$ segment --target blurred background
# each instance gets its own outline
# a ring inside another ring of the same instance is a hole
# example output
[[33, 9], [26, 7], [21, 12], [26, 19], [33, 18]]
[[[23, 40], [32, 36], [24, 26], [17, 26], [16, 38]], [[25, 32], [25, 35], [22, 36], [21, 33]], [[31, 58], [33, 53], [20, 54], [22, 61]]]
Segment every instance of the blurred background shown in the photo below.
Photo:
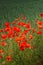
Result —
[[6, 21], [13, 21], [14, 19], [22, 14], [26, 15], [28, 17], [26, 18], [32, 20], [36, 18], [37, 18], [38, 15], [43, 12], [43, 0], [0, 0], [0, 20], [4, 21], [8, 20]]

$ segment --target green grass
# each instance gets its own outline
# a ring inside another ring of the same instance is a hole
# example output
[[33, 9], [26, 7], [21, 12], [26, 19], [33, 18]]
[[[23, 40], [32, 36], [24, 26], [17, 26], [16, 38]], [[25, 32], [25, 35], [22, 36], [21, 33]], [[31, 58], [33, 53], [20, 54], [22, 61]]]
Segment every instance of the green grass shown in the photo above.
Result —
[[33, 19], [37, 18], [38, 15], [43, 12], [43, 0], [33, 0], [27, 1], [29, 0], [25, 1], [27, 0], [18, 0], [20, 1], [14, 0], [9, 0], [11, 1], [7, 0], [2, 1], [4, 0], [0, 1], [0, 20], [2, 20], [2, 22], [5, 21], [13, 21], [14, 19], [22, 14], [26, 15], [27, 17], [27, 19], [31, 20], [35, 20]]
[[[42, 19], [39, 17], [39, 14], [43, 12], [43, 0], [31, 0], [29, 1], [29, 0], [13, 0], [11, 1], [11, 0], [9, 1], [9, 0], [3, 0], [3, 1], [2, 0], [0, 1], [0, 28], [3, 28], [3, 23], [7, 21], [11, 22], [14, 21], [16, 17], [20, 17], [21, 14], [23, 14], [26, 15], [27, 19], [26, 20], [30, 20], [31, 23], [32, 25], [32, 27], [36, 27], [35, 23], [34, 22], [36, 19], [38, 19], [43, 21], [43, 19]], [[4, 55], [4, 58], [2, 60], [0, 60], [0, 63], [2, 63], [2, 65], [43, 65], [43, 35], [39, 37], [38, 36], [35, 37], [35, 40], [33, 40], [34, 41], [34, 43], [32, 42], [34, 46], [37, 47], [35, 49], [25, 49], [25, 51], [22, 52], [22, 51], [20, 51], [18, 46], [16, 42], [14, 42], [14, 40], [7, 40], [8, 43], [9, 44], [9, 48], [6, 47], [6, 48], [3, 48], [5, 50], [5, 52], [8, 52]], [[9, 52], [6, 51], [9, 51], [10, 49], [12, 50], [12, 58], [13, 58], [13, 61], [12, 62], [8, 62], [4, 59], [6, 55], [6, 54], [10, 55]], [[39, 41], [38, 39], [40, 39]], [[1, 49], [2, 47], [0, 47]], [[26, 21], [25, 22], [26, 22]], [[3, 62], [3, 63], [2, 63]]]

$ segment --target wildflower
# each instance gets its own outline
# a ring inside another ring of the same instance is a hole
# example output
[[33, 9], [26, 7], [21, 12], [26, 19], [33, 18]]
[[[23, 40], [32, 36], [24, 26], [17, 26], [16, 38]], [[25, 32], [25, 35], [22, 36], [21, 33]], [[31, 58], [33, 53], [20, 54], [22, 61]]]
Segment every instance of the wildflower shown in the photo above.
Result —
[[11, 36], [9, 32], [7, 35], [8, 38], [11, 38]]
[[9, 45], [5, 42], [0, 43], [3, 45], [1, 46], [7, 46]]
[[26, 45], [26, 48], [31, 48], [30, 44], [28, 42]]
[[14, 40], [17, 42], [17, 41], [21, 41], [21, 39], [22, 38], [18, 37]]
[[37, 34], [41, 35], [43, 33], [40, 31], [38, 31]]
[[41, 25], [38, 26], [39, 29], [43, 29], [43, 26]]
[[6, 40], [5, 39], [7, 38], [7, 34], [1, 34], [2, 39]]
[[24, 34], [27, 34], [28, 32], [28, 30], [24, 30]]
[[2, 58], [1, 54], [0, 56], [0, 60]]
[[26, 23], [26, 28], [30, 31], [31, 28], [30, 21], [27, 25]]
[[5, 32], [8, 32], [11, 28], [10, 27], [6, 27], [5, 30]]
[[18, 22], [18, 25], [20, 26], [24, 26], [27, 25], [23, 22]]
[[0, 53], [3, 55], [4, 54], [4, 50], [0, 50]]
[[24, 51], [22, 50], [24, 50], [26, 46], [26, 42], [21, 42], [20, 45], [20, 50]]
[[20, 32], [20, 28], [17, 27], [16, 30], [16, 32]]
[[11, 59], [11, 56], [7, 56], [6, 58], [8, 62], [9, 61], [10, 63]]
[[12, 29], [17, 32], [20, 32], [20, 28], [16, 27], [18, 26], [13, 26]]
[[11, 35], [15, 33], [14, 32], [10, 27], [10, 30], [7, 32]]
[[43, 17], [43, 13], [41, 13], [40, 16]]
[[21, 35], [21, 40], [25, 40], [26, 39], [26, 35], [22, 34], [24, 35]]
[[31, 33], [29, 36], [29, 39], [33, 39], [33, 35]]
[[9, 22], [5, 22], [5, 26], [7, 27], [11, 26], [9, 24]]
[[37, 21], [36, 24], [38, 25], [42, 25], [43, 23], [42, 21]]
[[20, 49], [22, 51], [26, 50], [24, 49], [26, 48], [21, 46]]

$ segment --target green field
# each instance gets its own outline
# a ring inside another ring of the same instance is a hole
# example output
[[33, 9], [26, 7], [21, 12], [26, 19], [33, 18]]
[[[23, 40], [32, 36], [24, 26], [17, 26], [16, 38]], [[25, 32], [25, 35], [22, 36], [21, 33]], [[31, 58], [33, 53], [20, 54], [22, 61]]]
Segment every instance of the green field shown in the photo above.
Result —
[[[3, 41], [1, 38], [1, 34], [3, 34], [3, 32], [1, 33], [0, 31], [0, 51], [2, 48], [5, 52], [4, 56], [2, 53], [3, 57], [2, 59], [0, 56], [0, 65], [43, 65], [43, 29], [40, 31], [42, 31], [42, 35], [33, 34], [34, 38], [33, 41], [28, 40], [29, 44], [30, 42], [32, 46], [36, 48], [28, 49], [23, 50], [25, 51], [20, 51], [20, 50], [18, 46], [16, 41], [15, 43], [14, 39], [17, 37], [14, 37], [13, 39], [9, 38], [11, 39], [6, 39], [5, 42], [7, 42], [9, 46], [5, 47], [1, 46], [1, 42]], [[36, 28], [37, 32], [38, 30], [38, 28], [36, 24], [35, 23], [36, 20], [42, 21], [43, 23], [43, 18], [40, 17], [40, 14], [43, 13], [43, 0], [29, 0], [31, 1], [27, 0], [0, 0], [0, 29], [6, 28], [4, 26], [5, 21], [6, 22], [9, 22], [11, 24], [13, 20], [14, 22], [16, 18], [21, 18], [21, 16], [22, 14], [26, 16], [26, 20], [21, 20], [19, 21], [24, 21], [26, 24], [28, 20], [29, 20], [32, 26], [32, 28]], [[10, 56], [11, 55], [12, 56], [12, 60], [13, 61], [9, 62], [6, 60], [6, 56]], [[20, 27], [22, 31], [20, 33], [23, 31], [24, 31], [25, 28], [21, 27]], [[31, 32], [30, 30], [30, 33], [27, 34], [30, 34]], [[28, 35], [27, 36], [28, 39]], [[1, 56], [1, 52], [0, 54]]]

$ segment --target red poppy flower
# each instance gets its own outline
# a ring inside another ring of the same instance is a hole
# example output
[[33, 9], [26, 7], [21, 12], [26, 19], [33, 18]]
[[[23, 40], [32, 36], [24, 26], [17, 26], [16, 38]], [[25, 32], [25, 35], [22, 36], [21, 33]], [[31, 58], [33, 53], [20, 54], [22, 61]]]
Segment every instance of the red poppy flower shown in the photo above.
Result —
[[3, 45], [1, 46], [7, 46], [9, 45], [5, 42], [0, 43]]
[[7, 58], [7, 62], [8, 60], [10, 63], [11, 59], [11, 56], [7, 56], [6, 60]]
[[37, 34], [41, 35], [43, 33], [40, 31], [38, 31]]
[[25, 47], [27, 43], [25, 42], [21, 42], [20, 45], [21, 43], [20, 47]]
[[5, 32], [8, 32], [11, 28], [10, 27], [6, 27], [5, 30]]
[[16, 42], [21, 41], [21, 38], [19, 37], [18, 36], [15, 40]]
[[33, 35], [31, 33], [29, 36], [29, 39], [33, 39]]
[[1, 34], [2, 39], [6, 40], [5, 39], [7, 38], [7, 34]]
[[43, 17], [43, 13], [41, 13], [40, 16]]
[[36, 24], [41, 25], [43, 24], [43, 22], [41, 21], [37, 21]]
[[20, 28], [16, 26], [13, 26], [12, 29], [13, 30], [17, 32], [20, 32]]
[[27, 34], [28, 32], [28, 30], [24, 30], [24, 34]]
[[0, 50], [0, 53], [4, 51], [2, 50]]
[[0, 53], [3, 54], [4, 54], [4, 50], [0, 50]]
[[15, 35], [14, 34], [8, 33], [7, 36], [9, 38], [14, 38]]
[[29, 31], [31, 28], [30, 21], [27, 25], [26, 23], [26, 29], [27, 27]]
[[10, 38], [11, 38], [11, 36], [8, 32], [7, 37]]
[[5, 26], [8, 27], [10, 26], [9, 22], [5, 22]]
[[26, 48], [30, 48], [31, 47], [29, 43], [27, 43], [26, 46]]
[[24, 26], [27, 25], [23, 22], [18, 22], [18, 25], [20, 26]]
[[23, 51], [26, 47], [26, 42], [21, 42], [20, 45], [20, 50], [22, 50]]
[[41, 25], [38, 26], [39, 29], [43, 29], [43, 26]]
[[20, 32], [20, 28], [17, 27], [16, 30], [16, 32]]
[[22, 51], [26, 50], [24, 49], [26, 48], [21, 46], [20, 49]]
[[0, 60], [2, 58], [1, 54], [0, 56]]
[[21, 35], [21, 40], [25, 40], [26, 39], [26, 35]]
[[11, 28], [8, 32], [10, 35], [14, 34], [14, 32]]
[[15, 31], [16, 30], [16, 26], [13, 26], [12, 29], [13, 30]]
[[13, 34], [12, 33], [11, 38], [14, 38], [16, 36]]

